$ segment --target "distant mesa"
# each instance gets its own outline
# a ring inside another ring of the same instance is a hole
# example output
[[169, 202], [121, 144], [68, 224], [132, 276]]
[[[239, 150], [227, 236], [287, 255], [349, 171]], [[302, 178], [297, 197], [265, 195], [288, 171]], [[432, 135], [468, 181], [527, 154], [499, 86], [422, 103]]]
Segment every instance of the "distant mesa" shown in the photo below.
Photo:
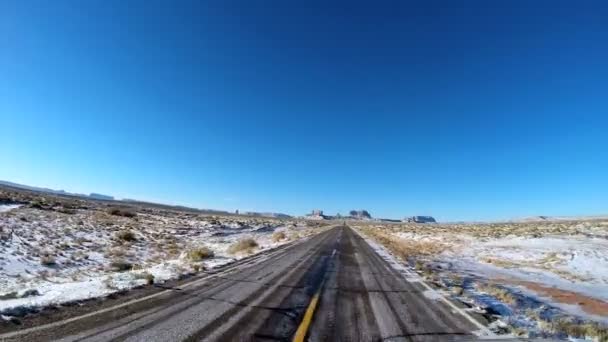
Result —
[[398, 219], [381, 218], [378, 218], [377, 221], [391, 223], [399, 223], [403, 222], [402, 220]]
[[101, 200], [114, 200], [114, 197], [95, 193], [91, 193], [90, 195], [86, 195], [77, 193], [71, 193], [64, 190], [57, 190], [41, 187], [30, 186], [11, 182], [7, 181], [0, 181], [0, 185], [18, 189], [51, 194], [63, 196], [80, 197]]
[[361, 220], [370, 220], [373, 218], [372, 217], [368, 211], [363, 209], [361, 210], [351, 210], [349, 213], [351, 217], [351, 218]]
[[[291, 218], [291, 216], [286, 214], [281, 213], [267, 212], [241, 212], [240, 214], [243, 215], [247, 216], [264, 217], [273, 218], [286, 219]], [[237, 209], [234, 214], [239, 215], [239, 212]]]
[[370, 214], [367, 210], [352, 210], [349, 212], [349, 216], [343, 216], [339, 214], [333, 216], [329, 215], [325, 215], [323, 210], [316, 209], [311, 211], [312, 212], [308, 214], [304, 217], [308, 219], [319, 220], [335, 220], [340, 219], [363, 220], [372, 220], [372, 216]]
[[312, 211], [310, 214], [306, 215], [306, 218], [310, 219], [321, 220], [328, 219], [328, 218], [325, 214], [324, 216], [323, 210], [312, 210]]
[[91, 199], [106, 200], [113, 201], [114, 199], [114, 197], [112, 196], [95, 193], [89, 193], [91, 194], [87, 197], [93, 198]]
[[522, 219], [516, 220], [513, 221], [526, 222], [533, 222], [544, 221], [548, 221], [552, 219], [552, 218], [547, 216], [539, 215], [540, 216], [527, 217]]
[[408, 217], [403, 220], [404, 222], [417, 223], [436, 223], [436, 220], [431, 216], [411, 216], [413, 217]]

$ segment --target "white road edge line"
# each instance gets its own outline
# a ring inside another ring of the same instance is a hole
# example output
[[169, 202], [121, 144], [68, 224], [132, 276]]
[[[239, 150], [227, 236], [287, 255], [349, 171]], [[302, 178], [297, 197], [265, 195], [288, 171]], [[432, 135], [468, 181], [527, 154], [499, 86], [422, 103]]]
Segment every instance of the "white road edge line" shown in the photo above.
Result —
[[[458, 307], [441, 293], [434, 289], [429, 285], [416, 273], [410, 270], [397, 261], [393, 254], [383, 246], [377, 243], [358, 231], [356, 228], [351, 228], [375, 250], [380, 249], [393, 259], [389, 261], [385, 259], [393, 269], [407, 273], [409, 277], [406, 278], [406, 281], [411, 281], [407, 279], [413, 278], [420, 283], [430, 292], [445, 303], [455, 312], [461, 315], [471, 322], [475, 327], [480, 330], [472, 332], [480, 338], [490, 338], [494, 339], [502, 337], [495, 334], [484, 325], [474, 318], [463, 309]], [[395, 266], [401, 266], [400, 269]]]
[[[59, 321], [12, 332], [0, 334], [0, 339], [12, 338], [38, 331], [56, 327], [71, 323], [82, 319], [91, 317], [118, 309], [157, 297], [172, 291], [172, 289], [167, 289], [160, 292], [110, 307]], [[238, 270], [240, 265], [233, 265], [220, 272], [211, 274], [184, 284], [178, 287], [181, 289], [200, 284], [201, 283], [213, 277], [226, 274]], [[280, 252], [283, 249], [278, 249], [284, 245], [275, 248], [269, 255], [263, 256], [254, 255], [251, 257], [260, 257], [253, 263], [255, 264], [267, 260], [276, 253]], [[316, 236], [316, 234], [304, 238], [286, 247], [288, 248], [296, 246], [309, 240], [311, 237]]]

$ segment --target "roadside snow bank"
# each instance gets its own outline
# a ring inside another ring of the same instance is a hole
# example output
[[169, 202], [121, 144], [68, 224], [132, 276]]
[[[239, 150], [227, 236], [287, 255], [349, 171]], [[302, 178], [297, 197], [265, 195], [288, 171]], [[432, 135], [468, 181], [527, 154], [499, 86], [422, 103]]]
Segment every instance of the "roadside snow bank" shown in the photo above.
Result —
[[[148, 276], [156, 283], [162, 283], [166, 281], [178, 278], [186, 273], [194, 272], [191, 266], [181, 260], [173, 260], [138, 270], [123, 272], [115, 272], [93, 275], [84, 280], [59, 282], [41, 281], [25, 290], [8, 293], [4, 293], [4, 297], [16, 297], [11, 299], [0, 300], [0, 313], [6, 316], [21, 316], [38, 307], [44, 307], [102, 297], [106, 296], [119, 291], [131, 289], [148, 283]], [[226, 264], [234, 259], [213, 259], [204, 263], [207, 270]]]
[[[140, 214], [130, 217], [120, 217], [97, 210], [74, 210], [68, 213], [24, 207], [19, 207], [0, 213], [0, 313], [6, 316], [19, 315], [39, 307], [106, 296], [114, 292], [150, 283], [161, 283], [184, 275], [212, 269], [225, 264], [315, 233], [304, 224], [274, 220], [237, 217], [211, 217], [194, 214], [168, 211]], [[254, 239], [256, 247], [234, 254], [229, 253], [229, 247], [242, 239]], [[205, 249], [209, 251], [194, 258], [188, 256], [188, 252]]]

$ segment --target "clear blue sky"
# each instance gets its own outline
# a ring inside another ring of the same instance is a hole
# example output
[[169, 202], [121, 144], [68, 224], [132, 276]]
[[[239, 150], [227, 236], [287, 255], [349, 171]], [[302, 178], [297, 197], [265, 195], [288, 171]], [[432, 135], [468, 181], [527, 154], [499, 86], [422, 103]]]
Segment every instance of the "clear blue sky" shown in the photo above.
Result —
[[94, 192], [209, 208], [272, 211], [301, 214], [318, 207], [331, 214], [361, 207], [382, 218], [428, 213], [444, 220], [484, 220], [536, 215], [608, 214], [608, 8], [605, 1], [467, 1], [465, 6], [451, 1], [333, 2], [248, 1], [127, 1], [1, 1], [0, 6], [0, 179], [79, 192]]

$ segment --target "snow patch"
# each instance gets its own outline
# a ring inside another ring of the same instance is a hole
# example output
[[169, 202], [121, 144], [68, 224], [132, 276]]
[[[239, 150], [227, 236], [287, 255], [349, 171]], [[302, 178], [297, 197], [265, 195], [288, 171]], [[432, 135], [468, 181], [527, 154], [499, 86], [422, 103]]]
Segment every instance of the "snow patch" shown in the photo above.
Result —
[[0, 213], [5, 212], [7, 212], [18, 208], [22, 206], [18, 204], [0, 204]]

